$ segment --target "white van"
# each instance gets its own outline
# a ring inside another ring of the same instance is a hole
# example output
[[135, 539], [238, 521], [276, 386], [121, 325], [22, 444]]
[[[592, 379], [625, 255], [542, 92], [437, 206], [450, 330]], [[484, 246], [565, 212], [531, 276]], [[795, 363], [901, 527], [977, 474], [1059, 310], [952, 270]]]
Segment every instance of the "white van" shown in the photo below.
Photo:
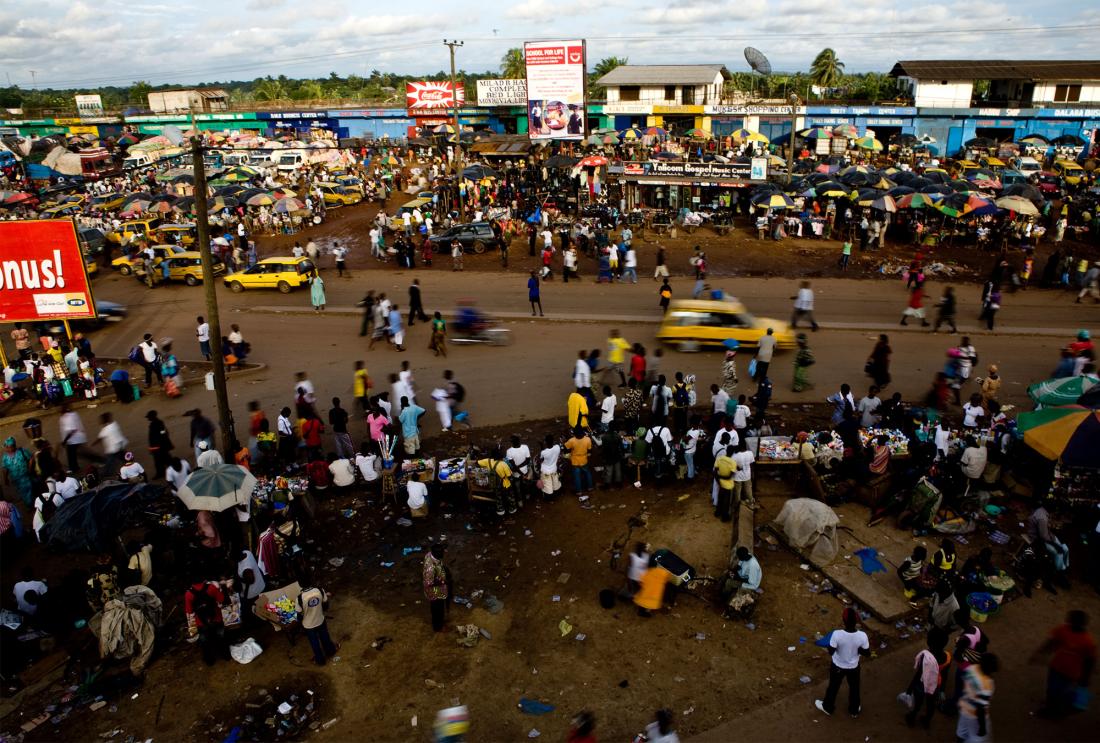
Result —
[[146, 153], [137, 153], [126, 157], [123, 161], [123, 166], [124, 170], [131, 170], [148, 166], [153, 164], [154, 160]]
[[303, 166], [307, 161], [307, 156], [305, 152], [299, 151], [283, 151], [278, 153], [277, 170], [281, 172], [292, 172], [297, 170]]
[[1042, 167], [1038, 160], [1032, 157], [1022, 156], [1015, 159], [1015, 169], [1025, 176], [1025, 178], [1029, 178], [1034, 175], [1036, 176], [1042, 171]]
[[225, 152], [223, 159], [224, 167], [233, 167], [243, 165], [249, 165], [251, 161], [249, 153], [235, 152]]

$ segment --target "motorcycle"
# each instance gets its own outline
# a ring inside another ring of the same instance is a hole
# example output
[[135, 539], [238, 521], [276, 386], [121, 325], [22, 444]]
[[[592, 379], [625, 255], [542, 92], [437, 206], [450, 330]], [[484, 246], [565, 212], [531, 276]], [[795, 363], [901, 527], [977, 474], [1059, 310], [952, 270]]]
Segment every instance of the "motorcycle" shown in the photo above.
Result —
[[451, 333], [448, 339], [452, 344], [475, 344], [479, 343], [497, 346], [506, 346], [512, 343], [511, 331], [490, 318], [469, 308], [460, 308], [455, 320], [451, 326]]

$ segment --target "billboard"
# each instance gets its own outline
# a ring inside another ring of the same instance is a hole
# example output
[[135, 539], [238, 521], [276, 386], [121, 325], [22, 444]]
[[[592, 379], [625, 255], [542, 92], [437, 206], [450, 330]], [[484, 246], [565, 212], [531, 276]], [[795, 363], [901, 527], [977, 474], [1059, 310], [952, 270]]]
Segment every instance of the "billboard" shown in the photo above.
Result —
[[525, 79], [483, 79], [477, 81], [477, 101], [479, 106], [510, 106], [525, 105], [527, 101], [527, 84]]
[[583, 140], [586, 126], [585, 97], [585, 40], [565, 40], [548, 42], [529, 42], [525, 44], [525, 56], [527, 75], [528, 136], [533, 140]]
[[83, 319], [95, 317], [95, 309], [85, 265], [73, 222], [69, 220], [0, 221], [0, 322], [35, 321], [54, 319]]
[[458, 83], [454, 87], [450, 81], [419, 81], [406, 83], [406, 107], [409, 115], [432, 114], [438, 113], [455, 105], [455, 96], [457, 91], [457, 103], [461, 104], [465, 102], [464, 83]]

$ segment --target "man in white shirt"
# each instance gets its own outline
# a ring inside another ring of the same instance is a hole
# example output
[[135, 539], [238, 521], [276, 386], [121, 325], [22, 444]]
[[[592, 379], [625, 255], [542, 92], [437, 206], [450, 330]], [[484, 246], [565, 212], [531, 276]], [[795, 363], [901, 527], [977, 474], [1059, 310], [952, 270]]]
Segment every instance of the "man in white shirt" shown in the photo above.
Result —
[[866, 428], [873, 428], [877, 423], [880, 417], [875, 413], [881, 405], [881, 401], [878, 396], [879, 388], [876, 386], [871, 386], [867, 395], [859, 401], [857, 409], [861, 416], [861, 427]]
[[428, 510], [428, 505], [427, 496], [428, 492], [427, 485], [419, 481], [410, 478], [406, 485], [407, 495], [407, 505], [412, 516], [417, 517], [427, 516]]
[[711, 384], [712, 413], [725, 416], [730, 398], [729, 394], [723, 389], [716, 384]]
[[65, 475], [59, 474], [54, 478], [50, 478], [47, 482], [47, 486], [52, 494], [52, 504], [56, 507], [60, 507], [63, 503], [79, 494], [80, 490], [80, 482], [71, 474]]
[[291, 251], [293, 258], [301, 258], [305, 256], [305, 250], [300, 244], [296, 242], [294, 246], [292, 247]]
[[142, 341], [139, 345], [142, 363], [145, 371], [145, 387], [147, 388], [151, 385], [153, 374], [157, 376], [159, 382], [163, 384], [163, 374], [158, 360], [159, 354], [159, 349], [156, 343], [152, 339], [152, 334], [146, 333], [143, 337]]
[[614, 415], [617, 403], [617, 397], [613, 393], [610, 386], [605, 385], [603, 388], [603, 398], [600, 405], [601, 412], [600, 417], [601, 430], [608, 431], [614, 419]]
[[813, 314], [814, 304], [814, 295], [809, 281], [802, 281], [799, 290], [794, 298], [794, 309], [790, 325], [791, 329], [797, 328], [798, 320], [804, 317], [808, 318], [811, 323], [813, 332], [819, 329]]
[[960, 466], [964, 475], [973, 483], [981, 478], [988, 462], [988, 453], [985, 445], [979, 442], [972, 436], [968, 436], [966, 440], [966, 446], [960, 459]]
[[543, 241], [544, 249], [553, 249], [552, 232], [548, 229], [544, 229], [541, 234], [542, 239]]
[[356, 456], [355, 460], [355, 464], [359, 471], [365, 482], [370, 483], [377, 481], [380, 477], [380, 467], [379, 456], [370, 452], [367, 448], [368, 444], [364, 444], [364, 446]]
[[734, 410], [733, 417], [733, 425], [735, 429], [739, 434], [743, 434], [748, 424], [749, 418], [751, 414], [751, 409], [746, 405], [746, 395], [739, 395], [737, 404]]
[[335, 454], [330, 454], [328, 468], [332, 476], [333, 485], [339, 488], [345, 488], [351, 486], [355, 481], [355, 467], [351, 460], [346, 458], [337, 458]]
[[756, 510], [757, 506], [754, 499], [753, 493], [751, 465], [755, 460], [753, 452], [747, 449], [746, 442], [742, 438], [737, 445], [737, 451], [732, 457], [737, 466], [733, 474], [734, 485], [733, 494], [733, 501], [737, 503], [745, 502], [751, 510]]
[[43, 581], [32, 579], [29, 569], [24, 569], [21, 581], [17, 582], [13, 587], [13, 594], [19, 611], [29, 616], [34, 616], [42, 599], [49, 589]]
[[586, 352], [582, 350], [578, 352], [578, 358], [575, 363], [575, 368], [573, 381], [574, 387], [580, 390], [585, 390], [591, 386], [591, 370], [586, 359]]
[[196, 459], [196, 464], [198, 468], [212, 468], [224, 463], [224, 458], [218, 450], [211, 447], [209, 442], [203, 439], [196, 442], [196, 447], [199, 453]]
[[831, 656], [829, 682], [824, 698], [815, 700], [814, 704], [817, 709], [827, 715], [832, 715], [835, 709], [836, 699], [842, 682], [847, 679], [849, 687], [849, 713], [854, 719], [861, 713], [860, 684], [860, 656], [870, 657], [868, 636], [864, 631], [856, 629], [858, 616], [855, 610], [849, 607], [844, 609], [843, 614], [844, 629], [834, 630], [830, 637], [828, 650]]
[[208, 362], [211, 358], [210, 333], [210, 326], [201, 315], [200, 316], [196, 318], [197, 325], [196, 330], [196, 337], [200, 346], [200, 352]]
[[374, 227], [369, 231], [369, 235], [371, 250], [371, 255], [378, 258], [384, 258], [379, 247], [378, 239], [380, 232], [378, 227]]
[[981, 395], [976, 393], [971, 396], [970, 401], [963, 405], [963, 412], [964, 416], [963, 423], [963, 427], [967, 429], [973, 430], [978, 428], [980, 422], [984, 419], [986, 414], [981, 402]]
[[68, 470], [75, 473], [79, 469], [78, 454], [81, 446], [87, 443], [87, 436], [79, 414], [73, 411], [69, 403], [63, 402], [61, 409], [61, 413], [59, 421], [61, 443], [66, 447]]
[[777, 343], [774, 333], [774, 328], [769, 327], [764, 335], [758, 340], [757, 351], [755, 358], [756, 364], [756, 372], [752, 380], [758, 382], [766, 377]]
[[561, 451], [561, 445], [554, 442], [552, 435], [547, 435], [544, 441], [544, 447], [540, 453], [540, 480], [542, 484], [542, 492], [547, 496], [552, 496], [561, 488], [560, 477], [558, 473], [558, 463]]
[[627, 242], [628, 247], [624, 259], [624, 267], [622, 279], [625, 282], [629, 276], [631, 283], [637, 284], [637, 255], [635, 250], [629, 246], [629, 242], [624, 239], [624, 242]]

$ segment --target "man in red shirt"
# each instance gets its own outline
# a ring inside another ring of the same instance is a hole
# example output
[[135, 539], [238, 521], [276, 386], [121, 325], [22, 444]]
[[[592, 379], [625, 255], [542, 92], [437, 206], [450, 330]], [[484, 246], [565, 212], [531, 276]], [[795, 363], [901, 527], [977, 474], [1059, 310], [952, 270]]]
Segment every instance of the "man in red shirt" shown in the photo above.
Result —
[[1079, 689], [1087, 686], [1096, 661], [1097, 649], [1095, 640], [1087, 630], [1088, 617], [1083, 611], [1075, 610], [1068, 613], [1066, 623], [1055, 628], [1045, 643], [1036, 652], [1036, 656], [1050, 653], [1046, 699], [1040, 714], [1047, 717], [1060, 718], [1073, 709]]
[[228, 657], [228, 648], [225, 641], [221, 607], [226, 601], [225, 595], [217, 583], [201, 580], [197, 580], [189, 587], [184, 596], [185, 613], [189, 619], [189, 623], [197, 634], [204, 661], [208, 665], [213, 665], [218, 657]]

